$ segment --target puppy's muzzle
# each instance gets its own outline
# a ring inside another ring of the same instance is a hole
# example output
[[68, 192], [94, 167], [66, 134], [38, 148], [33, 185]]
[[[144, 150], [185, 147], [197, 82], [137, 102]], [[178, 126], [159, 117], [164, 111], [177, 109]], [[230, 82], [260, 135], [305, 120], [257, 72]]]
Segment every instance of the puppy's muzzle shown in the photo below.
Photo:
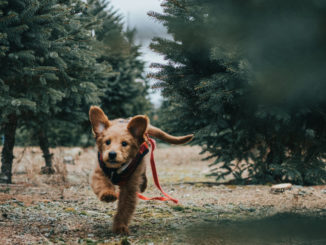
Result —
[[109, 153], [109, 160], [115, 160], [117, 155], [117, 153], [113, 151], [112, 151], [110, 152]]

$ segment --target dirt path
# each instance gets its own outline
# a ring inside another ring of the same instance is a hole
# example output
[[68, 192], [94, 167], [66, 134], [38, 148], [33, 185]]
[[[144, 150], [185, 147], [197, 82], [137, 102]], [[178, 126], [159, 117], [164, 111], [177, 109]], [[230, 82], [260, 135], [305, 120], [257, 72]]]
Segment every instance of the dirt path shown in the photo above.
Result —
[[[23, 149], [19, 148], [15, 151], [16, 159], [14, 167], [14, 185], [0, 185], [0, 244], [130, 244], [192, 244], [195, 240], [197, 244], [232, 244], [219, 242], [214, 238], [200, 239], [192, 229], [200, 230], [207, 225], [214, 227], [224, 221], [228, 222], [246, 220], [253, 220], [263, 217], [269, 217], [279, 213], [289, 212], [303, 214], [311, 214], [326, 218], [326, 186], [308, 187], [296, 186], [292, 189], [279, 194], [271, 194], [269, 186], [243, 186], [219, 185], [215, 184], [214, 179], [205, 177], [209, 172], [208, 163], [200, 161], [199, 148], [189, 146], [168, 148], [164, 146], [160, 146], [156, 153], [157, 166], [161, 183], [164, 190], [172, 196], [180, 200], [180, 204], [152, 201], [140, 201], [130, 227], [132, 235], [128, 237], [116, 236], [111, 232], [112, 224], [112, 218], [115, 212], [116, 204], [108, 204], [99, 202], [89, 187], [88, 178], [93, 165], [96, 164], [96, 151], [91, 148], [85, 150], [77, 148], [60, 148], [53, 150], [55, 154], [54, 162], [58, 173], [51, 177], [39, 175], [40, 168], [43, 164], [40, 150], [36, 148], [27, 148], [22, 156]], [[156, 196], [160, 194], [154, 186], [149, 172], [148, 177], [150, 181], [146, 196]], [[74, 160], [75, 164], [63, 164], [64, 160]]]

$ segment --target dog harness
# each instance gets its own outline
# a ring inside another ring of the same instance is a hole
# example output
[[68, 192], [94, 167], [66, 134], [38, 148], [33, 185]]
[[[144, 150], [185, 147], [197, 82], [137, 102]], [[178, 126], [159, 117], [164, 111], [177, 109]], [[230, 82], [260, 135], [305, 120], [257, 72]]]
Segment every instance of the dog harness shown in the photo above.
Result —
[[[102, 155], [98, 151], [98, 158], [99, 164], [101, 168], [107, 177], [111, 180], [113, 184], [120, 186], [124, 184], [133, 173], [136, 169], [145, 155], [149, 152], [149, 146], [145, 141], [141, 146], [135, 158], [128, 164], [122, 165], [119, 169], [113, 168], [108, 168], [103, 161]], [[151, 152], [150, 161], [152, 172], [153, 179], [156, 186], [161, 192], [165, 197], [155, 197], [149, 198], [144, 196], [139, 193], [137, 193], [138, 198], [145, 200], [173, 201], [174, 203], [178, 204], [178, 200], [173, 198], [163, 191], [161, 187], [159, 182], [155, 164], [154, 153], [155, 148], [156, 144], [155, 140], [151, 138], [147, 135], [149, 143], [151, 144]]]
[[149, 147], [145, 141], [140, 147], [140, 148], [135, 158], [129, 162], [124, 164], [119, 168], [108, 168], [103, 161], [102, 153], [98, 152], [98, 157], [99, 165], [103, 171], [105, 175], [109, 178], [114, 185], [118, 185], [120, 186], [124, 184], [134, 172], [137, 168], [143, 158], [149, 151]]

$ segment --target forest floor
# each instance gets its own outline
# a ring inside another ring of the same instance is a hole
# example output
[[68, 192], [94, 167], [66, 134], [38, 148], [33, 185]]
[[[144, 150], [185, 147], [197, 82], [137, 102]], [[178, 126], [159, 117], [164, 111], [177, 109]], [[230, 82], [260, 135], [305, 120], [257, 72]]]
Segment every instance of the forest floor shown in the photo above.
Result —
[[[16, 148], [13, 170], [13, 185], [0, 185], [0, 244], [119, 244], [263, 244], [326, 244], [326, 186], [317, 186], [311, 187], [295, 186], [291, 189], [277, 194], [271, 192], [270, 185], [255, 185], [241, 186], [217, 184], [212, 177], [205, 176], [210, 172], [209, 161], [201, 161], [200, 148], [191, 146], [171, 147], [159, 145], [155, 155], [159, 177], [163, 189], [170, 195], [180, 200], [178, 206], [171, 202], [149, 201], [139, 201], [134, 217], [130, 225], [131, 236], [114, 235], [111, 230], [117, 203], [103, 203], [98, 200], [90, 188], [88, 179], [92, 168], [97, 162], [95, 148], [57, 148], [52, 150], [56, 174], [49, 176], [39, 174], [40, 168], [44, 165], [39, 148]], [[149, 197], [161, 195], [153, 184], [149, 165], [148, 168], [149, 187], [144, 194]]]

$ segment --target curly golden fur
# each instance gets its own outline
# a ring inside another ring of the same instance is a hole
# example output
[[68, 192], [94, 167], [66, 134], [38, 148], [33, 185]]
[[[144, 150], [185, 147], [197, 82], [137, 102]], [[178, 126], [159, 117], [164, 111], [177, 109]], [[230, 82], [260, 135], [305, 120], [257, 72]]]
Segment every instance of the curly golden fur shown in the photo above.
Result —
[[[108, 168], [118, 168], [130, 161], [137, 155], [140, 146], [146, 139], [146, 134], [159, 138], [169, 143], [178, 144], [186, 143], [192, 139], [193, 135], [189, 135], [180, 137], [174, 137], [155, 127], [151, 126], [148, 118], [142, 115], [138, 115], [127, 120], [123, 119], [118, 119], [110, 121], [103, 111], [98, 106], [92, 106], [89, 112], [89, 116], [95, 137], [98, 150], [102, 154], [103, 161]], [[101, 201], [108, 202], [112, 202], [118, 199], [118, 209], [114, 218], [113, 229], [115, 233], [129, 234], [128, 226], [135, 209], [137, 201], [137, 192], [141, 192], [145, 191], [147, 184], [147, 179], [145, 174], [147, 157], [144, 157], [139, 165], [128, 181], [119, 187], [121, 193], [117, 194], [115, 186], [105, 174], [98, 164], [97, 164], [91, 177], [91, 186], [94, 192]]]

